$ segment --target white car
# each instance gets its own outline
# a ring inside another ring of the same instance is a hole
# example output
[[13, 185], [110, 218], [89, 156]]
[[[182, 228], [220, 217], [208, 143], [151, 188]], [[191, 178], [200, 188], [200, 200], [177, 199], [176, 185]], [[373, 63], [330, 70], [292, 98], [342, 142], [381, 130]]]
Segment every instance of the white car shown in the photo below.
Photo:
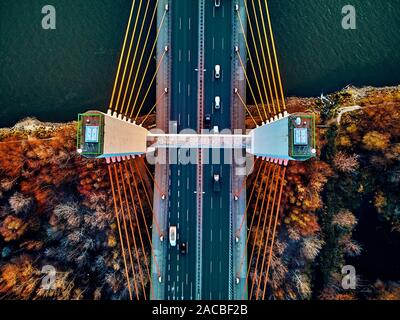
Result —
[[173, 248], [174, 247], [176, 246], [177, 230], [176, 226], [170, 226], [169, 233], [169, 238], [170, 244]]
[[215, 109], [220, 109], [221, 107], [221, 100], [220, 96], [216, 96], [215, 99]]
[[215, 0], [215, 7], [220, 7], [221, 3], [221, 0]]
[[214, 126], [213, 129], [213, 133], [215, 134], [219, 134], [219, 127], [218, 126]]
[[218, 79], [221, 77], [221, 66], [219, 65], [215, 65], [215, 78]]

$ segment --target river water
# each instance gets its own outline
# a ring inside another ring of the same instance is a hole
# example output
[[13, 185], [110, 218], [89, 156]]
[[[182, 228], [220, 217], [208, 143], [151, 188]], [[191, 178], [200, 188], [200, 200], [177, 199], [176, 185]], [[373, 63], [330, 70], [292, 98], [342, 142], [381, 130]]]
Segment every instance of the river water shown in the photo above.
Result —
[[[12, 125], [23, 117], [34, 116], [47, 121], [66, 121], [75, 119], [77, 113], [93, 108], [105, 110], [110, 96], [131, 3], [131, 0], [21, 0], [0, 0], [0, 127]], [[286, 95], [313, 96], [339, 89], [349, 84], [382, 86], [400, 84], [400, 0], [269, 0]], [[350, 3], [357, 9], [357, 30], [346, 30], [341, 27], [342, 7]], [[52, 31], [43, 30], [41, 24], [42, 17], [41, 10], [47, 4], [54, 5], [57, 15], [57, 29]]]

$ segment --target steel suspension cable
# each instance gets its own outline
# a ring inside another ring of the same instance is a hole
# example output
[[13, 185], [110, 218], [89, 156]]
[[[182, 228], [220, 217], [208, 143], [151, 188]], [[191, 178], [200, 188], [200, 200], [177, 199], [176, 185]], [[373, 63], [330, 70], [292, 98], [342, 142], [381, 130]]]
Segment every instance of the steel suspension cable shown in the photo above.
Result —
[[[246, 250], [243, 254], [242, 259], [241, 257], [241, 262], [239, 270], [239, 274], [241, 273], [244, 263], [244, 259], [246, 254], [251, 232], [255, 218], [255, 213], [258, 207], [259, 200], [264, 182], [264, 178], [267, 177], [266, 181], [266, 183], [269, 178], [271, 173], [271, 167], [269, 163], [265, 161], [265, 164], [262, 176], [258, 190], [257, 197], [250, 225], [249, 230], [246, 241], [246, 245], [245, 246]], [[265, 172], [268, 167], [268, 172], [267, 176], [265, 176]], [[246, 284], [247, 282], [247, 276], [246, 278]], [[244, 299], [244, 295], [243, 298], [241, 299]]]
[[263, 97], [261, 91], [257, 75], [256, 71], [252, 57], [250, 53], [250, 50], [245, 32], [243, 25], [243, 23], [240, 16], [239, 11], [237, 11], [237, 15], [238, 17], [245, 42], [246, 47], [249, 59], [255, 78], [256, 84], [261, 101], [264, 111], [265, 113], [265, 105]]
[[[126, 162], [123, 163], [124, 167], [124, 170], [125, 176], [127, 179], [127, 183], [129, 191], [131, 202], [133, 208], [137, 229], [139, 232], [139, 238], [143, 255], [144, 257], [145, 265], [150, 284], [150, 287], [154, 289], [152, 286], [151, 277], [149, 269], [149, 265], [145, 248], [142, 237], [140, 225], [138, 218], [137, 212], [134, 200], [133, 192], [129, 176], [129, 172], [127, 169]], [[129, 216], [131, 220], [131, 215], [129, 215]], [[131, 222], [131, 227], [132, 225], [132, 220]], [[146, 301], [146, 297], [145, 295], [145, 299]], [[133, 234], [133, 229], [132, 232]]]
[[271, 243], [267, 267], [266, 276], [264, 282], [264, 286], [262, 300], [265, 300], [266, 289], [267, 287], [269, 277], [269, 273], [272, 255], [273, 253], [273, 247], [275, 239], [276, 230], [278, 217], [279, 215], [281, 200], [286, 173], [287, 168], [285, 167], [284, 167], [281, 180], [281, 185], [280, 189], [278, 202], [277, 213], [275, 219], [274, 226]]
[[252, 97], [257, 108], [258, 113], [261, 120], [262, 121], [263, 121], [263, 117], [262, 116], [259, 108], [259, 104], [257, 102], [257, 98], [256, 100], [255, 95], [249, 79], [248, 76], [247, 71], [239, 52], [237, 52], [237, 53], [239, 60], [240, 64], [242, 68], [243, 69], [247, 84], [250, 90]]
[[[133, 175], [132, 175], [136, 192], [138, 198], [143, 220], [145, 225], [146, 232], [151, 248], [153, 254], [154, 252], [154, 250], [152, 244], [152, 240], [149, 232], [149, 228], [144, 214], [144, 210], [142, 204], [141, 199], [137, 185], [136, 177]], [[156, 260], [155, 255], [153, 255], [155, 263], [158, 276], [162, 275], [161, 274]], [[131, 172], [133, 172], [131, 164], [131, 162], [129, 162]]]
[[[120, 242], [123, 258], [125, 270], [125, 275], [128, 286], [129, 296], [130, 296], [130, 300], [133, 300], [131, 287], [127, 262], [125, 251], [124, 240], [123, 242], [121, 226], [117, 205], [117, 201], [115, 191], [113, 175], [112, 174], [110, 165], [109, 164], [108, 169], [111, 186], [114, 204], [115, 217], [116, 217], [119, 236]], [[135, 287], [136, 294], [136, 298], [139, 299], [138, 290], [137, 292], [137, 287]]]
[[162, 191], [160, 187], [156, 181], [154, 177], [148, 168], [146, 164], [145, 164], [143, 159], [141, 158], [142, 163], [146, 170], [148, 175], [150, 176], [154, 183], [154, 184], [160, 195], [164, 195], [166, 193], [162, 192]]
[[[116, 110], [117, 112], [122, 111], [123, 107], [124, 101], [122, 102], [121, 111], [119, 108], [119, 104], [121, 96], [123, 89], [125, 89], [125, 80], [126, 72], [128, 67], [134, 40], [135, 38], [137, 26], [139, 19], [142, 7], [142, 0], [140, 0], [138, 11], [136, 17], [129, 48], [127, 59], [124, 69], [121, 83], [117, 99], [116, 106]], [[131, 69], [135, 62], [135, 54], [132, 62]], [[129, 77], [126, 86], [129, 86], [130, 79], [130, 75]], [[141, 35], [141, 33], [139, 36], [138, 43], [140, 43]], [[145, 15], [148, 14], [146, 10]], [[148, 5], [146, 8], [147, 9]], [[137, 51], [137, 46], [136, 49]], [[136, 50], [135, 53], [136, 55]]]
[[[123, 203], [121, 189], [118, 175], [117, 168], [118, 167], [114, 166], [114, 171], [115, 177], [117, 181], [117, 188], [118, 192], [119, 200], [121, 204], [122, 221], [124, 226], [125, 236], [128, 248], [129, 258], [131, 265], [132, 273], [135, 274], [135, 270], [133, 262], [133, 258], [131, 249], [131, 245], [129, 240], [128, 229], [126, 222], [124, 206], [124, 201]], [[133, 280], [135, 285], [136, 285], [135, 277]], [[138, 295], [138, 300], [140, 300], [140, 298]]]
[[[264, 12], [262, 8], [261, 0], [258, 0], [260, 14], [262, 22], [264, 39], [267, 47], [267, 51], [269, 60], [269, 64], [271, 69], [271, 73], [273, 82], [274, 89], [276, 96], [278, 109], [280, 113], [281, 112], [281, 108], [279, 100], [279, 94], [277, 88], [274, 66], [272, 60], [271, 56], [271, 52], [269, 43], [266, 31], [265, 21], [264, 16]], [[253, 5], [254, 7], [254, 2]], [[279, 65], [278, 68], [279, 70]]]
[[[268, 243], [268, 241], [270, 230], [272, 223], [273, 214], [275, 206], [276, 197], [277, 193], [280, 174], [281, 168], [282, 167], [278, 166], [278, 172], [275, 178], [276, 182], [275, 181], [274, 193], [271, 208], [269, 205], [269, 200], [265, 213], [265, 217], [263, 226], [261, 234], [261, 238], [260, 242], [261, 246], [257, 251], [257, 257], [255, 267], [255, 278], [257, 278], [258, 270], [257, 272], [258, 263], [260, 258], [265, 231], [267, 219], [268, 217], [268, 212], [270, 211], [269, 217], [268, 230], [266, 243]], [[250, 293], [250, 297], [254, 296], [253, 295], [254, 284], [255, 282], [253, 281]], [[271, 187], [272, 189], [272, 185], [274, 182], [273, 180], [272, 182]], [[261, 282], [257, 280], [258, 284]], [[262, 274], [261, 272], [260, 276], [261, 278]], [[266, 248], [266, 246], [263, 247]], [[258, 298], [258, 293], [257, 296]]]
[[[238, 197], [239, 197], [244, 190], [246, 186], [247, 180], [249, 176], [248, 174], [245, 179], [244, 178], [241, 186], [238, 192], [234, 192], [234, 195]], [[259, 158], [257, 158], [254, 162], [250, 171], [251, 172], [252, 172], [256, 164], [259, 160]]]
[[[157, 34], [150, 52], [149, 58], [147, 61], [145, 69], [141, 80], [137, 92], [135, 100], [132, 105], [133, 109], [131, 114], [133, 115], [133, 112], [136, 106], [137, 101], [139, 98], [140, 93], [142, 90], [144, 80], [146, 77], [154, 51], [156, 47], [157, 42], [161, 32], [161, 30], [164, 24], [165, 18], [167, 11], [164, 11], [164, 14], [161, 20], [160, 25], [158, 29]], [[161, 62], [157, 67], [156, 73], [154, 74], [150, 84], [149, 85], [146, 94], [146, 98], [155, 79], [159, 69], [161, 65]], [[142, 109], [144, 104], [145, 98], [144, 98], [136, 115], [135, 122], [139, 116], [140, 112]], [[166, 53], [165, 49], [163, 53], [163, 58]], [[127, 104], [130, 104], [130, 100], [129, 103]]]
[[258, 127], [258, 125], [253, 116], [249, 110], [246, 104], [243, 99], [239, 93], [238, 91], [237, 93], [236, 93], [245, 109], [250, 116], [252, 120], [256, 127]]
[[161, 100], [165, 95], [166, 94], [164, 90], [163, 92], [160, 96], [159, 99], [158, 97], [155, 103], [150, 110], [141, 123], [141, 125], [144, 125], [149, 116], [153, 113], [154, 110], [158, 105]]
[[[153, 57], [152, 56], [156, 46], [162, 27], [164, 23], [167, 11], [165, 10], [161, 21], [157, 31], [156, 37], [153, 43], [153, 45], [150, 51], [149, 57], [140, 83], [139, 88], [137, 91], [137, 96], [133, 105], [131, 107], [131, 103], [133, 96], [134, 91], [135, 93], [136, 82], [138, 78], [139, 72], [136, 73], [135, 76], [130, 95], [127, 105], [127, 113], [128, 109], [132, 108], [132, 111], [130, 113], [130, 118], [132, 118], [133, 113], [135, 109], [138, 95], [141, 91], [142, 86], [147, 73], [148, 68]], [[144, 47], [140, 57], [138, 70], [142, 69], [141, 68], [148, 41], [151, 31], [156, 12], [156, 7], [151, 18], [150, 26], [147, 33]]]
[[[166, 54], [166, 51], [164, 51], [160, 58], [160, 59], [156, 67], [155, 73], [154, 74], [149, 84], [145, 94], [143, 98], [140, 106], [137, 112], [135, 119], [136, 122], [137, 120], [137, 119], [143, 107], [151, 89], [155, 80], [162, 63], [164, 58]], [[142, 82], [140, 87], [135, 101], [133, 105], [135, 105], [141, 89], [146, 73], [143, 74]]]
[[[255, 3], [253, 0], [252, 4], [253, 12], [255, 18], [257, 31], [258, 37], [260, 44], [262, 55], [264, 65], [265, 73], [266, 73], [269, 90], [269, 92], [271, 96], [271, 103], [273, 107], [274, 113], [276, 113], [276, 109], [274, 101], [274, 96], [271, 84], [271, 81], [268, 70], [266, 60], [263, 43], [259, 24], [258, 16], [255, 9]], [[257, 48], [255, 48], [256, 50], [257, 52]], [[263, 72], [262, 69], [261, 72]]]
[[[263, 198], [261, 208], [258, 217], [257, 227], [255, 228], [256, 232], [254, 240], [253, 238], [253, 243], [247, 271], [246, 282], [247, 283], [249, 278], [252, 262], [255, 250], [255, 246], [258, 238], [258, 234], [263, 213], [267, 191], [269, 188], [268, 197], [268, 206], [270, 202], [270, 198], [272, 190], [272, 184], [275, 178], [276, 174], [276, 166], [275, 168], [274, 166], [271, 180], [266, 183], [266, 187], [264, 190]], [[252, 282], [252, 286], [255, 280], [256, 276], [253, 276]], [[243, 293], [243, 295], [247, 289], [248, 291], [247, 287]], [[252, 236], [250, 232], [249, 237]], [[256, 214], [254, 211], [254, 215]], [[248, 297], [251, 298], [251, 296]]]
[[277, 75], [279, 83], [280, 89], [283, 105], [284, 110], [286, 110], [286, 105], [284, 93], [282, 83], [280, 71], [276, 50], [274, 37], [273, 32], [270, 15], [269, 11], [268, 4], [267, 0], [264, 0], [265, 6], [266, 9], [268, 22], [272, 45], [274, 56], [277, 71]]
[[123, 45], [118, 67], [113, 89], [109, 106], [110, 111], [111, 111], [114, 100], [116, 90], [118, 82], [120, 72], [125, 51], [130, 28], [134, 10], [135, 4], [135, 0], [133, 0], [133, 1], [129, 17], [125, 35], [123, 43]]
[[242, 220], [239, 228], [236, 234], [239, 235], [241, 232], [246, 218], [247, 212], [253, 196], [253, 194], [255, 190], [259, 176], [261, 172], [261, 170], [266, 163], [267, 162], [263, 161], [262, 162], [259, 166], [259, 167], [256, 178], [254, 181], [251, 193], [250, 194]]
[[[244, 1], [244, 4], [247, 17], [248, 21], [249, 29], [250, 27], [251, 36], [256, 55], [257, 61], [259, 66], [261, 66], [261, 64], [258, 51], [256, 44], [256, 40], [253, 29], [247, 5], [247, 1]], [[264, 90], [265, 97], [267, 101], [268, 109], [268, 110], [271, 114], [271, 109], [268, 94], [267, 96], [267, 91], [266, 89], [264, 76], [262, 70], [260, 73], [261, 76], [262, 86]], [[264, 113], [267, 118], [267, 114], [265, 108], [265, 104], [264, 107]]]
[[[133, 162], [135, 166], [135, 170], [138, 174], [142, 185], [144, 190], [145, 190], [146, 197], [150, 208], [153, 214], [154, 223], [155, 223], [158, 235], [161, 236], [162, 236], [158, 221], [154, 213], [154, 209], [147, 191], [144, 185], [144, 182], [141, 174], [136, 161], [133, 161]], [[132, 165], [131, 167], [131, 162], [129, 162], [132, 174], [133, 174]]]

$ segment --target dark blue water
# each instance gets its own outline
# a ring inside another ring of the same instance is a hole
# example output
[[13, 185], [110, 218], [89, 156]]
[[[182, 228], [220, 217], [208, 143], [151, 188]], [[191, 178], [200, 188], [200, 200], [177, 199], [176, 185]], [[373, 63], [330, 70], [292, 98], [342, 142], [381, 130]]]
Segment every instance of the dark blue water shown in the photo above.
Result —
[[[0, 126], [8, 126], [27, 116], [35, 116], [46, 121], [65, 121], [75, 119], [77, 113], [93, 108], [107, 109], [130, 8], [131, 0], [54, 0], [50, 1], [32, 0], [0, 0]], [[335, 0], [269, 0], [286, 95], [310, 96], [339, 89], [349, 84], [382, 86], [400, 84], [400, 0], [351, 0], [357, 11], [357, 30], [347, 32], [341, 28], [341, 8], [349, 1]], [[49, 3], [57, 8], [57, 31], [44, 31], [41, 26], [41, 8]]]

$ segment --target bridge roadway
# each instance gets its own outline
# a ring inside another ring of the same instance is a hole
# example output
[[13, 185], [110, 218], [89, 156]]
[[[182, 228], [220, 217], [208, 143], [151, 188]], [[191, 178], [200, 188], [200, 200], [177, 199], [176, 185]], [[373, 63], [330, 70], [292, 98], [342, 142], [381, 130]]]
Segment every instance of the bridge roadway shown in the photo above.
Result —
[[[201, 256], [201, 298], [205, 300], [212, 299], [232, 299], [231, 287], [234, 277], [230, 267], [232, 266], [232, 253], [229, 249], [233, 238], [231, 226], [231, 164], [204, 164], [203, 177], [202, 249]], [[197, 231], [197, 210], [196, 195], [197, 168], [196, 164], [177, 164], [169, 165], [168, 227], [177, 226], [177, 247], [171, 247], [167, 235], [163, 245], [166, 246], [164, 271], [165, 277], [164, 300], [189, 300], [196, 299], [196, 257], [200, 254], [196, 251]], [[170, 120], [177, 124], [170, 126], [170, 134], [188, 128], [197, 130], [198, 108], [199, 17], [199, 2], [195, 1], [171, 0], [170, 4], [171, 26], [171, 36], [170, 53], [171, 57]], [[221, 7], [215, 8], [214, 1], [209, 0], [205, 2], [204, 45], [204, 114], [212, 115], [212, 126], [218, 126], [220, 130], [231, 127], [231, 97], [232, 89], [231, 68], [233, 51], [232, 38], [232, 30], [233, 4], [232, 0], [221, 1]], [[186, 153], [196, 160], [196, 149], [171, 149], [170, 161], [174, 161], [179, 153]], [[220, 192], [213, 192], [213, 173], [220, 174], [222, 181]], [[217, 63], [221, 66], [222, 73], [220, 79], [214, 78], [214, 68]], [[179, 247], [182, 242], [188, 243], [188, 251], [186, 255], [180, 254]], [[221, 96], [221, 109], [216, 110], [214, 106], [215, 96]], [[225, 151], [220, 149], [222, 162]]]
[[[231, 166], [223, 163], [224, 153], [230, 151], [214, 149], [209, 152], [209, 163], [213, 159], [211, 152], [220, 151], [219, 164], [204, 164], [203, 188], [205, 192], [203, 199], [203, 221], [202, 290], [202, 298], [208, 300], [226, 300], [230, 298], [229, 292], [230, 282], [229, 267], [231, 256], [229, 251], [230, 231], [230, 209], [231, 191], [230, 174]], [[221, 1], [221, 6], [216, 8], [213, 1], [205, 1], [205, 67], [204, 114], [211, 114], [213, 126], [218, 126], [220, 130], [231, 127], [231, 115], [230, 101], [232, 91], [231, 84], [231, 53], [233, 49], [231, 42], [232, 36], [232, 25], [233, 5], [231, 0]], [[221, 178], [221, 192], [213, 192], [213, 174], [219, 174]], [[214, 74], [215, 65], [221, 65], [221, 79], [216, 79]], [[215, 96], [221, 96], [221, 106], [219, 110], [215, 109]]]
[[[191, 300], [195, 298], [196, 249], [196, 193], [196, 164], [171, 164], [169, 169], [168, 226], [177, 226], [177, 246], [173, 248], [167, 240], [166, 277], [165, 300]], [[177, 124], [170, 129], [179, 131], [190, 128], [197, 130], [197, 74], [196, 70], [198, 62], [198, 6], [192, 1], [173, 0], [170, 5], [171, 15], [171, 64], [172, 68], [171, 75], [171, 103], [170, 120]], [[170, 161], [177, 159], [177, 154], [187, 150], [181, 149], [170, 149]], [[188, 251], [186, 255], [180, 255], [179, 246], [183, 241], [188, 243]], [[196, 150], [191, 150], [187, 152], [196, 152]]]

